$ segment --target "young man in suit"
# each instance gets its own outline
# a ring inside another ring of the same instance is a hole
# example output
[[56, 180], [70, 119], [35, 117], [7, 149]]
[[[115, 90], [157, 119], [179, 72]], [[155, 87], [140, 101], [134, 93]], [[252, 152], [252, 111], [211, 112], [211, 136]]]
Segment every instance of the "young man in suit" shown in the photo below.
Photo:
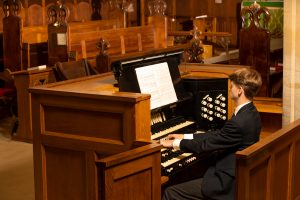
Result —
[[205, 152], [218, 151], [214, 164], [209, 167], [202, 178], [169, 187], [164, 192], [163, 200], [203, 199], [216, 200], [233, 200], [235, 196], [235, 152], [243, 149], [253, 144], [259, 140], [259, 136], [261, 129], [261, 120], [258, 112], [252, 101], [254, 96], [258, 93], [262, 83], [260, 74], [255, 70], [243, 68], [235, 72], [228, 77], [231, 81], [230, 90], [230, 97], [236, 103], [236, 108], [232, 118], [228, 120], [220, 130], [210, 131], [203, 134], [170, 134], [166, 139], [159, 142], [165, 147], [175, 148], [180, 149], [186, 152], [201, 153]]

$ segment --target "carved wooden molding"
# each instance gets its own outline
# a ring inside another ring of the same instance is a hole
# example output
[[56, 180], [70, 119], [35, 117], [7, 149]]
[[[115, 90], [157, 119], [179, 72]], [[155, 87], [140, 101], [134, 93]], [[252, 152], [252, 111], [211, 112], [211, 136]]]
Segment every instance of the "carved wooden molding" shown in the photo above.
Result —
[[100, 38], [99, 42], [97, 42], [96, 46], [98, 50], [99, 48], [99, 54], [102, 55], [107, 55], [107, 51], [110, 47], [110, 45], [108, 41], [102, 38]]
[[[266, 7], [262, 7], [258, 4], [255, 1], [254, 3], [247, 7], [244, 7], [241, 11], [242, 24], [244, 28], [255, 26], [258, 28], [265, 29], [267, 29], [270, 18], [270, 14], [268, 9]], [[246, 25], [248, 24], [247, 21], [250, 20], [250, 22], [248, 26]]]
[[4, 0], [2, 10], [3, 8], [3, 10], [5, 17], [12, 16], [12, 15], [16, 16], [20, 13], [21, 9], [21, 7], [22, 5], [20, 0]]
[[56, 4], [49, 7], [47, 11], [47, 13], [49, 20], [49, 25], [58, 26], [66, 26], [68, 18], [70, 13], [68, 8], [62, 4], [61, 4], [60, 0], [59, 2], [58, 0]]

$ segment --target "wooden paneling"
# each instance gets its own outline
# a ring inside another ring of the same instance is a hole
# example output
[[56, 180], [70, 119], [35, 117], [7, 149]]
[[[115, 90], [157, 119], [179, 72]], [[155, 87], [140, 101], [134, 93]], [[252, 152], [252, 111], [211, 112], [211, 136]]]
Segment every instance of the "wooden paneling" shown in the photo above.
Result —
[[249, 172], [249, 184], [252, 185], [252, 186], [249, 191], [247, 191], [249, 194], [250, 199], [261, 200], [265, 200], [266, 198], [264, 191], [266, 191], [269, 183], [268, 184], [266, 172], [267, 172], [267, 166], [268, 160], [267, 160], [262, 163], [258, 164], [256, 167], [252, 168]]
[[300, 160], [296, 153], [299, 153], [300, 145], [300, 120], [298, 120], [276, 132], [253, 145], [243, 150], [236, 153], [237, 158], [236, 185], [238, 189], [236, 198], [240, 200], [253, 199], [263, 200], [268, 199], [280, 200], [281, 199], [292, 200], [300, 198], [300, 188], [297, 186], [300, 174], [298, 169]]
[[87, 186], [86, 167], [85, 162], [86, 158], [84, 152], [73, 150], [69, 150], [50, 147], [45, 147], [45, 161], [46, 159], [45, 167], [45, 171], [47, 186], [47, 199], [53, 199], [62, 200], [69, 199], [80, 200], [85, 199], [85, 195], [87, 192]]
[[160, 199], [160, 187], [153, 187], [153, 179], [158, 183], [160, 182], [160, 176], [156, 176], [160, 173], [160, 153], [158, 152], [156, 157], [150, 156], [142, 157], [135, 160], [135, 162], [129, 162], [125, 164], [121, 165], [117, 164], [113, 164], [113, 162], [120, 162], [120, 158], [116, 157], [112, 160], [111, 158], [104, 158], [97, 161], [98, 170], [102, 166], [106, 166], [105, 176], [99, 178], [99, 182], [104, 182], [106, 186], [100, 189], [105, 191], [104, 199], [118, 199], [121, 195], [123, 199], [127, 200], [138, 199], [143, 199], [147, 200], [156, 199]]
[[114, 79], [111, 74], [105, 74], [60, 82], [30, 89], [32, 98], [33, 139], [36, 199], [54, 200], [71, 199], [85, 200], [98, 199], [117, 199], [121, 197], [126, 200], [137, 199], [147, 199], [155, 200], [160, 199], [160, 144], [150, 144], [150, 95], [116, 92], [112, 86]]

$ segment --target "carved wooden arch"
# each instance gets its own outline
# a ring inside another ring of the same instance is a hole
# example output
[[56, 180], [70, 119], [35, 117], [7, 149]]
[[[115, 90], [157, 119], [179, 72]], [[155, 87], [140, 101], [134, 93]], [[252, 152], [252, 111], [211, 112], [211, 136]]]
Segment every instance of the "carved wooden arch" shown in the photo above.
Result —
[[12, 15], [16, 16], [20, 13], [22, 5], [20, 0], [4, 0], [2, 10], [3, 8], [3, 10], [5, 17], [11, 16]]
[[29, 26], [36, 26], [43, 25], [43, 5], [39, 4], [30, 4], [32, 5], [28, 6], [27, 15], [28, 16], [27, 19], [28, 20], [26, 25]]
[[60, 1], [56, 1], [58, 2], [54, 5], [49, 6], [47, 10], [48, 22], [49, 25], [58, 26], [66, 26], [69, 15], [70, 15], [69, 10], [67, 7], [60, 3]]
[[[242, 24], [245, 29], [246, 25], [246, 21], [247, 19], [250, 20], [250, 24], [249, 27], [254, 26], [255, 26], [258, 28], [266, 29], [268, 28], [268, 24], [270, 19], [270, 15], [269, 11], [266, 7], [262, 7], [258, 4], [255, 1], [253, 4], [248, 7], [244, 7], [241, 11]], [[261, 22], [263, 23], [260, 23]]]
[[80, 1], [82, 2], [78, 2], [77, 7], [77, 20], [82, 21], [90, 21], [91, 19], [92, 11], [92, 7], [90, 3], [85, 1]]

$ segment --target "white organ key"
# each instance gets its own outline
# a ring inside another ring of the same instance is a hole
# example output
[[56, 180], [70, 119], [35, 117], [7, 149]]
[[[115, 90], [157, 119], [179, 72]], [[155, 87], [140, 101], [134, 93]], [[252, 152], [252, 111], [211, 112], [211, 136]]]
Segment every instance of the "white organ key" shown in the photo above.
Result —
[[177, 157], [171, 159], [163, 163], [160, 164], [164, 167], [166, 167], [179, 161], [183, 159], [184, 158], [185, 158], [189, 156], [193, 154], [191, 153], [184, 153], [182, 154]]
[[194, 123], [193, 121], [186, 121], [183, 123], [181, 123], [173, 127], [171, 127], [167, 129], [161, 131], [157, 133], [155, 133], [152, 135], [151, 136], [151, 140], [155, 140], [155, 139], [163, 136], [175, 131], [185, 127]]
[[158, 113], [158, 116], [159, 122], [162, 122], [162, 119], [160, 113]]
[[162, 113], [163, 117], [163, 121], [166, 121], [166, 118], [164, 113]]

